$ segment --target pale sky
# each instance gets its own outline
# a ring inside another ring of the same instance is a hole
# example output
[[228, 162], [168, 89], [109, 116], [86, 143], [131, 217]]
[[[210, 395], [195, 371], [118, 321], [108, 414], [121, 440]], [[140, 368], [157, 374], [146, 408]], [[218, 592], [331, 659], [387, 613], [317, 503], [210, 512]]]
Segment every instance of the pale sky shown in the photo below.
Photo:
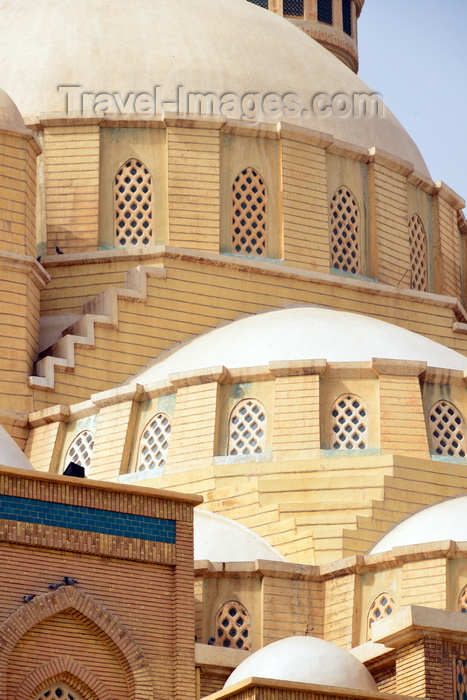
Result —
[[423, 155], [434, 180], [442, 180], [466, 200], [467, 193], [467, 0], [366, 0], [359, 22], [360, 77], [376, 92], [382, 95], [384, 101], [413, 138]]

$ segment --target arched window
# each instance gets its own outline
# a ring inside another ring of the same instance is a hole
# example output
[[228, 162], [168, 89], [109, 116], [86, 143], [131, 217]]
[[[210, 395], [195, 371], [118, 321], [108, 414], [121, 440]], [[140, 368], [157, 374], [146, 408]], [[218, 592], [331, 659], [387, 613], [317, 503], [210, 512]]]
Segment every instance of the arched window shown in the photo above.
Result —
[[163, 413], [158, 413], [149, 422], [146, 426], [142, 434], [140, 441], [137, 471], [143, 471], [165, 467], [169, 445], [171, 429], [171, 425], [169, 417]]
[[317, 11], [318, 21], [331, 25], [333, 24], [333, 0], [318, 0], [318, 4]]
[[265, 183], [259, 174], [253, 168], [247, 167], [235, 179], [232, 185], [231, 218], [231, 251], [238, 254], [254, 256], [267, 256], [267, 195]]
[[463, 419], [457, 408], [452, 404], [443, 400], [439, 400], [432, 407], [429, 414], [429, 423], [433, 452], [438, 455], [464, 458], [466, 456], [465, 451], [465, 427]]
[[411, 271], [411, 288], [420, 291], [427, 291], [428, 286], [427, 277], [427, 240], [423, 224], [419, 216], [415, 213], [411, 219], [408, 226], [409, 232], [410, 257]]
[[249, 613], [243, 605], [237, 601], [232, 600], [225, 603], [219, 610], [216, 616], [216, 626], [215, 645], [240, 649], [247, 650], [251, 649], [251, 640], [250, 636], [251, 620]]
[[358, 205], [354, 196], [348, 188], [342, 186], [336, 192], [332, 198], [330, 206], [330, 231], [331, 267], [338, 270], [355, 274], [360, 274], [360, 214]]
[[245, 399], [236, 404], [231, 413], [229, 424], [229, 436], [228, 455], [241, 455], [258, 454], [264, 452], [266, 436], [266, 413], [261, 403], [254, 399]]
[[117, 172], [114, 182], [115, 214], [115, 238], [117, 246], [123, 247], [141, 244], [147, 245], [151, 242], [153, 234], [153, 187], [151, 174], [142, 162], [133, 158], [125, 163]]
[[88, 430], [83, 430], [75, 436], [67, 451], [64, 464], [65, 469], [71, 461], [85, 468], [85, 473], [87, 474], [89, 470], [94, 443], [94, 437], [92, 432]]
[[463, 613], [467, 613], [467, 586], [464, 586], [459, 595], [458, 602], [458, 611]]
[[369, 610], [367, 627], [368, 633], [368, 639], [370, 636], [371, 625], [375, 622], [388, 616], [395, 610], [395, 600], [387, 593], [382, 593], [377, 596], [371, 605]]
[[81, 696], [65, 684], [61, 682], [54, 684], [45, 690], [41, 691], [38, 695], [35, 696], [34, 700], [82, 700]]
[[330, 445], [332, 449], [344, 449], [348, 450], [357, 449], [367, 449], [366, 435], [368, 426], [368, 417], [367, 412], [362, 400], [358, 396], [354, 395], [344, 394], [337, 398], [331, 409], [330, 430]]

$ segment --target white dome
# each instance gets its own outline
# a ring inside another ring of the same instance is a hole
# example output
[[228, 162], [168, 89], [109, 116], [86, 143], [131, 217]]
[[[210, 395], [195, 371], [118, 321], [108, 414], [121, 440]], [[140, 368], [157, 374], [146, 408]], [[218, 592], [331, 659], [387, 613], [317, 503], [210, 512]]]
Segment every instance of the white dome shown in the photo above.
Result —
[[405, 546], [450, 540], [458, 542], [467, 542], [467, 519], [465, 515], [467, 507], [467, 495], [446, 500], [431, 506], [426, 507], [403, 520], [392, 528], [369, 550], [367, 554], [374, 554], [389, 551], [395, 547]]
[[260, 560], [287, 561], [261, 537], [243, 525], [223, 516], [195, 508], [194, 515], [194, 557], [195, 561], [207, 560], [213, 562], [246, 562]]
[[332, 98], [336, 95], [372, 94], [372, 90], [337, 58], [289, 22], [244, 0], [141, 0], [132, 4], [122, 0], [0, 0], [0, 65], [13, 67], [3, 71], [2, 79], [25, 117], [33, 117], [42, 114], [64, 113], [66, 96], [58, 91], [58, 86], [81, 86], [84, 93], [118, 93], [124, 102], [128, 94], [154, 94], [154, 86], [162, 86], [164, 103], [174, 100], [181, 85], [187, 93], [212, 93], [218, 98], [232, 93], [240, 98], [249, 93], [257, 93], [262, 96], [294, 94], [300, 101], [303, 113], [294, 117], [280, 116], [260, 117], [262, 121], [286, 121], [331, 134], [337, 138], [366, 147], [376, 146], [412, 162], [418, 170], [428, 174], [423, 158], [411, 138], [387, 108], [382, 116], [320, 116], [311, 109], [313, 98], [322, 92]]
[[34, 470], [28, 459], [13, 439], [4, 428], [0, 426], [0, 466], [17, 468], [29, 470]]
[[4, 90], [0, 89], [0, 128], [12, 128], [22, 130], [26, 129], [23, 119], [18, 109], [13, 101]]
[[223, 365], [229, 369], [266, 365], [272, 361], [305, 360], [325, 359], [329, 362], [356, 362], [369, 361], [373, 358], [419, 361], [426, 361], [429, 366], [461, 370], [467, 369], [467, 358], [456, 352], [420, 335], [386, 322], [361, 315], [315, 307], [297, 307], [257, 314], [233, 322], [203, 334], [179, 346], [132, 377], [130, 381], [145, 384], [166, 379], [170, 373], [190, 371]]
[[236, 668], [227, 680], [224, 686], [226, 688], [251, 677], [272, 679], [280, 681], [288, 681], [372, 691], [377, 691], [376, 683], [364, 665], [347, 651], [318, 638], [297, 636], [284, 639], [268, 645], [251, 655]]

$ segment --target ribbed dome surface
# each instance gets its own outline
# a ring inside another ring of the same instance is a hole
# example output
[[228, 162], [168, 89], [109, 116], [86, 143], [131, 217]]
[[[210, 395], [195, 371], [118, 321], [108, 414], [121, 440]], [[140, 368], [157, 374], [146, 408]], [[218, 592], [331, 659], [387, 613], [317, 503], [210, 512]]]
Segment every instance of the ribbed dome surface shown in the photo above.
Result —
[[318, 638], [297, 636], [284, 639], [268, 645], [253, 654], [240, 664], [230, 676], [224, 686], [226, 688], [251, 677], [272, 679], [280, 681], [289, 681], [373, 691], [377, 690], [376, 683], [362, 663], [345, 650]]
[[[282, 98], [286, 94], [297, 95], [303, 110], [301, 116], [290, 117], [282, 113], [260, 119], [272, 121], [283, 120], [329, 133], [340, 139], [366, 147], [376, 146], [414, 163], [417, 169], [427, 173], [426, 165], [411, 138], [388, 110], [381, 116], [366, 117], [330, 115], [322, 117], [310, 108], [316, 94], [336, 95], [373, 94], [367, 85], [329, 52], [289, 22], [245, 0], [142, 0], [132, 4], [123, 0], [0, 0], [0, 65], [15, 67], [3, 73], [4, 86], [14, 98], [25, 118], [65, 111], [65, 96], [57, 90], [59, 86], [80, 86], [85, 93], [118, 93], [124, 100], [129, 93], [153, 94], [155, 85], [162, 88], [164, 102], [173, 101], [180, 85], [187, 92], [212, 93], [219, 98], [226, 94], [233, 94], [240, 98], [249, 93], [258, 93], [262, 98], [272, 93]], [[167, 111], [176, 111], [172, 104]], [[240, 117], [235, 111], [229, 116]]]

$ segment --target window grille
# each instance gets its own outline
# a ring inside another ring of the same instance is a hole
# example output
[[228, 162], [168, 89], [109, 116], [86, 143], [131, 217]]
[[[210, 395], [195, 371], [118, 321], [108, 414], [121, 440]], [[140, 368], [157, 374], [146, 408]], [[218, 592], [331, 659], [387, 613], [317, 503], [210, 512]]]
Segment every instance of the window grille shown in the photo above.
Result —
[[151, 173], [138, 159], [129, 159], [117, 172], [114, 183], [115, 213], [115, 233], [117, 245], [122, 247], [140, 244], [148, 245], [151, 241], [153, 233], [153, 187]]
[[455, 670], [454, 676], [455, 684], [455, 700], [464, 700], [467, 696], [467, 659], [457, 658], [456, 657], [454, 666]]
[[423, 224], [419, 216], [416, 213], [411, 219], [409, 223], [409, 237], [410, 253], [411, 275], [411, 288], [420, 291], [427, 291], [427, 240]]
[[94, 445], [94, 437], [92, 431], [84, 430], [77, 434], [70, 445], [66, 455], [64, 467], [66, 468], [70, 461], [71, 461], [81, 466], [85, 469], [85, 473], [87, 474], [91, 463], [91, 458]]
[[318, 0], [318, 21], [332, 25], [333, 23], [333, 0]]
[[368, 419], [367, 412], [360, 398], [354, 395], [342, 395], [335, 402], [331, 410], [330, 433], [330, 442], [332, 449], [365, 449], [367, 446], [365, 436], [366, 438]]
[[266, 255], [267, 237], [267, 220], [266, 216], [267, 198], [266, 187], [260, 175], [253, 169], [248, 167], [235, 178], [232, 187], [231, 222], [232, 252], [240, 254], [256, 256]]
[[467, 586], [464, 586], [459, 596], [458, 603], [458, 611], [463, 613], [467, 613]]
[[344, 32], [350, 36], [352, 36], [352, 23], [351, 4], [351, 0], [342, 0], [342, 10], [343, 28]]
[[368, 618], [368, 623], [367, 627], [368, 631], [368, 638], [370, 635], [371, 625], [375, 622], [388, 616], [395, 610], [395, 600], [387, 593], [382, 593], [377, 596], [370, 607]]
[[228, 647], [232, 647], [245, 650], [249, 650], [251, 647], [250, 630], [251, 622], [250, 616], [246, 609], [238, 601], [229, 601], [221, 607], [216, 616], [216, 630], [215, 644], [219, 646]]
[[268, 0], [249, 0], [249, 2], [251, 2], [263, 8], [268, 9]]
[[430, 411], [429, 418], [429, 422], [433, 449], [435, 454], [443, 456], [465, 457], [465, 428], [463, 419], [457, 408], [452, 404], [444, 400], [440, 400], [434, 404]]
[[331, 266], [335, 269], [356, 274], [360, 273], [360, 215], [358, 205], [352, 193], [345, 187], [341, 187], [335, 192], [330, 205], [330, 222], [331, 234], [330, 238], [331, 256]]
[[283, 0], [283, 15], [288, 16], [303, 17], [304, 13], [304, 5], [303, 0]]
[[266, 413], [261, 403], [253, 399], [247, 399], [239, 402], [234, 408], [230, 417], [228, 455], [239, 455], [258, 454], [264, 452], [265, 447], [266, 429]]
[[137, 470], [142, 471], [165, 467], [169, 445], [171, 429], [171, 424], [168, 416], [162, 413], [158, 413], [147, 425], [143, 432], [140, 442], [138, 463]]
[[59, 683], [52, 686], [36, 695], [34, 700], [82, 700], [80, 695], [79, 695], [73, 690], [63, 683]]

